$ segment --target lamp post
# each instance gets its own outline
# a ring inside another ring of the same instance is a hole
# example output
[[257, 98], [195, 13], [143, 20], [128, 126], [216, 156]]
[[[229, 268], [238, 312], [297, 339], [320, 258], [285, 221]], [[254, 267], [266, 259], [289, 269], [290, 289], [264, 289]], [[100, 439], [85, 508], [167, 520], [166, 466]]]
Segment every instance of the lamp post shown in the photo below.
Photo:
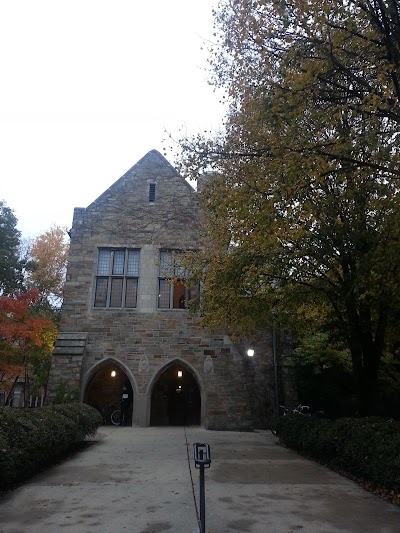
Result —
[[272, 329], [272, 347], [273, 355], [274, 377], [274, 402], [275, 414], [277, 417], [279, 413], [278, 384], [278, 377], [277, 360], [277, 356], [276, 335], [275, 322], [273, 322]]

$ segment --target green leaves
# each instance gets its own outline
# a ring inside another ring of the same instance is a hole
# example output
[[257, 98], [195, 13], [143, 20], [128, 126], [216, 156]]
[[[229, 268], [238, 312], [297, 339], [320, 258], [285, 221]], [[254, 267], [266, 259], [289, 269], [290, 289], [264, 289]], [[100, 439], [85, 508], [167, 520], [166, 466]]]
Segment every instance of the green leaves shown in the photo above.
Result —
[[379, 364], [385, 347], [388, 326], [397, 314], [400, 292], [400, 191], [398, 185], [400, 170], [400, 138], [397, 131], [400, 118], [400, 26], [396, 4], [389, 0], [377, 3], [335, 2], [328, 0], [253, 2], [242, 1], [220, 3], [215, 22], [219, 42], [210, 61], [214, 74], [214, 84], [225, 89], [230, 101], [224, 132], [213, 139], [200, 137], [183, 141], [183, 164], [189, 174], [201, 169], [214, 170], [202, 189], [208, 244], [199, 263], [207, 266], [203, 271], [203, 299], [207, 322], [224, 323], [236, 332], [253, 330], [271, 324], [271, 309], [274, 309], [274, 320], [291, 325], [294, 331], [316, 331], [322, 324], [327, 331], [339, 331], [350, 352], [361, 405], [369, 404], [376, 388]]
[[295, 416], [283, 417], [279, 420], [277, 429], [281, 440], [288, 446], [303, 454], [311, 457], [364, 481], [371, 482], [380, 487], [398, 492], [400, 487], [400, 459], [399, 455], [400, 433], [400, 427], [398, 422], [376, 418], [357, 419], [353, 418], [343, 418], [336, 421], [314, 417]]
[[102, 417], [96, 409], [84, 404], [74, 403], [72, 404], [32, 409], [20, 409], [0, 408], [0, 489], [10, 490], [17, 483], [25, 480], [42, 469], [46, 468], [75, 449], [78, 443], [83, 440], [86, 436], [94, 434], [102, 421]]
[[2, 201], [0, 201], [0, 294], [3, 292], [9, 293], [21, 285], [23, 264], [19, 257], [18, 250], [20, 243], [20, 232], [16, 229], [17, 220], [11, 209]]

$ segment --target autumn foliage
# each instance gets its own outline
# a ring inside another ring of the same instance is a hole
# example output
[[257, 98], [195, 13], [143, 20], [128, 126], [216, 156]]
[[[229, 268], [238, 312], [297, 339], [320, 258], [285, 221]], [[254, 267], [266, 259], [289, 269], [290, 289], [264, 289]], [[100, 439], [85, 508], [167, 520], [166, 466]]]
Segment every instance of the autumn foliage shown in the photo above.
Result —
[[18, 375], [27, 377], [34, 366], [43, 366], [43, 359], [49, 360], [56, 335], [56, 327], [50, 319], [38, 315], [33, 306], [41, 294], [36, 289], [25, 292], [16, 292], [10, 295], [0, 296], [0, 376], [3, 382], [9, 381]]
[[21, 239], [21, 234], [16, 228], [17, 220], [12, 210], [4, 202], [0, 200], [0, 389], [8, 395], [17, 381], [25, 383], [25, 400], [28, 390], [33, 394], [46, 386], [51, 357], [56, 335], [60, 308], [62, 301], [69, 244], [66, 229], [55, 225], [31, 241]]
[[52, 326], [52, 322], [48, 319], [43, 317], [37, 316], [31, 313], [31, 307], [39, 296], [39, 291], [33, 289], [25, 293], [19, 292], [9, 296], [0, 296], [0, 334], [2, 341], [7, 343], [11, 347], [15, 349], [17, 346], [30, 345], [37, 347], [41, 347], [46, 343], [44, 333], [48, 328]]
[[69, 247], [66, 237], [67, 236], [66, 229], [59, 226], [53, 226], [47, 231], [37, 236], [30, 251], [31, 259], [30, 265], [31, 269], [28, 276], [28, 283], [40, 291], [42, 297], [54, 305], [59, 305], [62, 301], [66, 269]]
[[339, 2], [332, 0], [222, 0], [215, 12], [215, 45], [211, 45], [210, 59], [214, 86], [224, 89], [229, 106], [224, 131], [211, 137], [201, 134], [193, 139], [182, 139], [181, 171], [193, 180], [200, 171], [207, 171], [202, 193], [209, 242], [195, 269], [204, 289], [202, 301], [208, 322], [223, 323], [240, 332], [265, 327], [278, 320], [299, 336], [328, 331], [329, 339], [345, 345], [350, 352], [359, 413], [371, 413], [376, 403], [378, 378], [385, 356], [400, 345], [398, 330], [400, 302], [400, 136], [400, 8], [396, 0]]

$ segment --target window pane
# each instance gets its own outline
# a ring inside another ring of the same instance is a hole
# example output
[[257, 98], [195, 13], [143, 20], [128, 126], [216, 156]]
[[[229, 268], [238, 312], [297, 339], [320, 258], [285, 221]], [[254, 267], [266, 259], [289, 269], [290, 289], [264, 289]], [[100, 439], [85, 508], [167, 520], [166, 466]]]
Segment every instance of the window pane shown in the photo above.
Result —
[[100, 275], [108, 275], [110, 270], [110, 265], [111, 251], [107, 250], [100, 250], [99, 253], [97, 274]]
[[173, 308], [176, 309], [178, 308], [183, 309], [185, 308], [185, 287], [183, 283], [179, 281], [175, 283], [174, 282], [173, 291], [174, 289], [173, 296]]
[[159, 276], [161, 277], [172, 276], [173, 274], [173, 269], [172, 254], [169, 252], [162, 251], [161, 253], [160, 251], [160, 267]]
[[127, 274], [129, 275], [138, 276], [139, 274], [139, 250], [132, 250], [128, 251], [128, 255]]
[[113, 270], [113, 275], [123, 275], [124, 271], [124, 267], [125, 251], [121, 250], [117, 250], [119, 251], [114, 251]]
[[111, 283], [111, 291], [110, 302], [109, 306], [112, 307], [121, 307], [122, 303], [122, 295], [123, 279], [121, 278], [112, 278]]
[[138, 280], [134, 278], [127, 278], [126, 281], [126, 286], [125, 307], [133, 308], [136, 307], [137, 303], [137, 292]]
[[159, 283], [159, 303], [158, 307], [161, 308], [170, 308], [170, 284], [165, 280], [160, 278]]
[[94, 306], [97, 307], [106, 307], [107, 300], [108, 278], [97, 278], [96, 283], [95, 301]]

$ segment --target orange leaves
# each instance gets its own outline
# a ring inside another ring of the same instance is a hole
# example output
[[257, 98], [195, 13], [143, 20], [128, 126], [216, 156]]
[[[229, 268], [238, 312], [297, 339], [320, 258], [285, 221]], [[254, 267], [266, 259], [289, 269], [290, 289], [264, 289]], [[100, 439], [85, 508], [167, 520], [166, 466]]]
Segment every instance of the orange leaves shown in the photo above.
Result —
[[47, 330], [53, 327], [52, 321], [46, 318], [32, 314], [32, 306], [39, 297], [39, 292], [35, 289], [24, 293], [18, 292], [8, 296], [0, 296], [0, 340], [9, 345], [10, 349], [14, 350], [20, 347], [28, 348], [33, 346], [40, 347], [44, 344], [44, 337]]
[[66, 264], [68, 256], [69, 245], [66, 238], [66, 229], [58, 226], [54, 226], [36, 238], [31, 250], [31, 255], [34, 262], [34, 267], [29, 277], [32, 285], [39, 288], [43, 296], [58, 303], [62, 298], [65, 278]]

